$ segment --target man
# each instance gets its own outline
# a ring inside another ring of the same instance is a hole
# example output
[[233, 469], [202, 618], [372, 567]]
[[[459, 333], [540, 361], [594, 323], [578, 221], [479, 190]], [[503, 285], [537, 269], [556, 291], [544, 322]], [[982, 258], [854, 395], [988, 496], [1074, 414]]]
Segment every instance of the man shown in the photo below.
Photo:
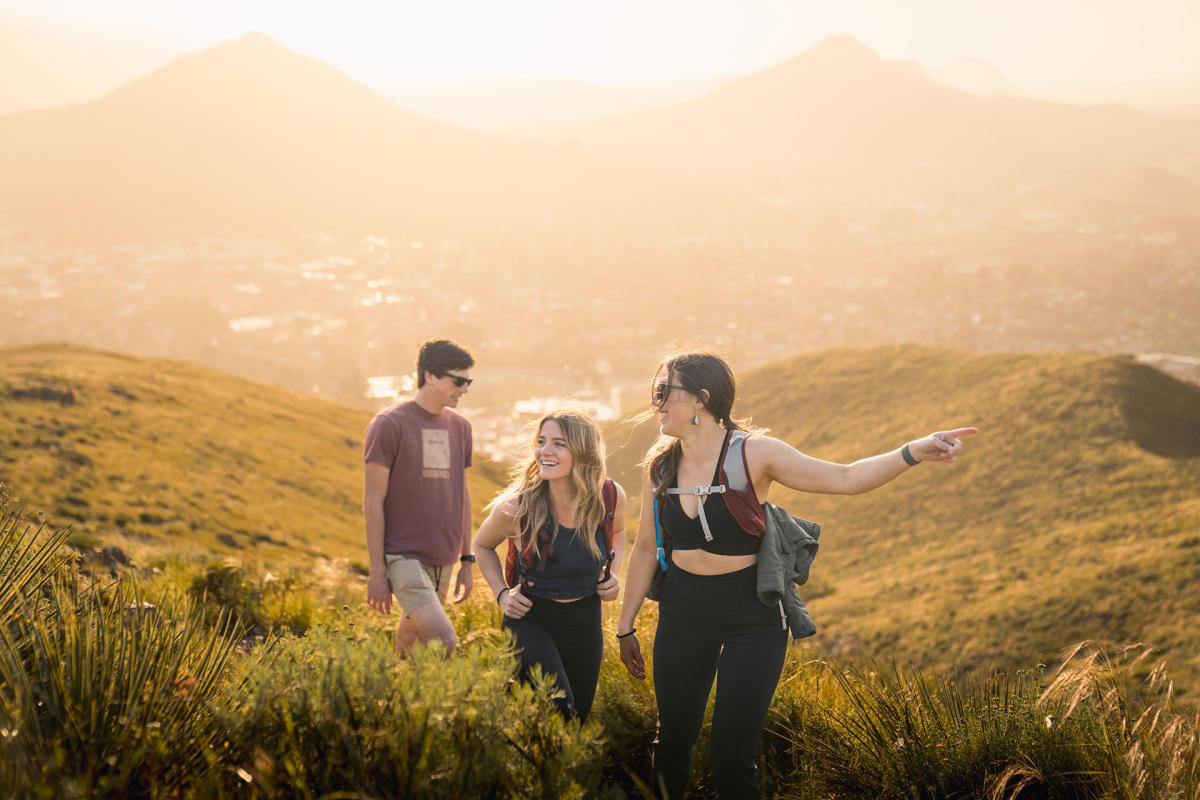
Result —
[[367, 428], [364, 447], [365, 481], [364, 510], [369, 561], [368, 605], [383, 613], [390, 613], [393, 593], [403, 615], [395, 635], [397, 653], [404, 654], [416, 643], [441, 641], [448, 657], [456, 646], [456, 633], [443, 608], [454, 564], [459, 563], [453, 602], [463, 602], [473, 587], [474, 555], [470, 552], [471, 532], [470, 500], [465, 471], [472, 461], [472, 436], [470, 423], [453, 409], [472, 381], [468, 371], [475, 364], [471, 353], [448, 339], [426, 341], [420, 348], [417, 362], [418, 392], [415, 399], [394, 405], [378, 413]]

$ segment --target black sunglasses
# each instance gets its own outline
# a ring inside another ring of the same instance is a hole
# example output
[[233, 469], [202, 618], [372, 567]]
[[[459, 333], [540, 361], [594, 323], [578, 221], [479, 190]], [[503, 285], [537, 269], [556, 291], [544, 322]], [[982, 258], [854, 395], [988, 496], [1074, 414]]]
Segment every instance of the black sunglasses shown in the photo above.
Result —
[[652, 393], [652, 404], [657, 406], [665, 402], [668, 398], [672, 389], [678, 389], [686, 391], [685, 387], [678, 385], [674, 385], [667, 383], [661, 383], [654, 386]]
[[455, 384], [456, 388], [461, 388], [465, 386], [469, 386], [473, 381], [473, 379], [455, 375], [448, 373], [435, 371], [434, 374], [440, 378], [450, 378]]

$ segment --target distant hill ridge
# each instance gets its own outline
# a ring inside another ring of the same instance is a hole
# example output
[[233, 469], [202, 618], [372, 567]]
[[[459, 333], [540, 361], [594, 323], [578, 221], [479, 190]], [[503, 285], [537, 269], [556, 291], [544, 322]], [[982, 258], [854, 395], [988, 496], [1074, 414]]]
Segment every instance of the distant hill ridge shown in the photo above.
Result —
[[[885, 60], [849, 35], [827, 37], [804, 53], [761, 71], [735, 79], [707, 95], [688, 102], [599, 121], [558, 127], [555, 135], [583, 144], [594, 153], [641, 163], [663, 163], [687, 172], [704, 171], [738, 189], [818, 200], [894, 192], [951, 204], [955, 198], [984, 202], [998, 190], [1005, 193], [1047, 186], [1071, 196], [1082, 187], [1105, 192], [1113, 189], [1103, 169], [1157, 161], [1169, 155], [1196, 157], [1200, 122], [1145, 116], [1119, 106], [1075, 106], [1003, 96], [981, 98], [934, 81], [914, 62]], [[1200, 187], [1192, 186], [1193, 197], [1200, 198]]]
[[[1151, 642], [1165, 649], [1182, 685], [1196, 688], [1200, 669], [1193, 622], [1200, 612], [1200, 389], [1126, 357], [1080, 353], [1032, 354], [974, 354], [950, 348], [893, 346], [825, 350], [778, 361], [742, 375], [734, 414], [753, 414], [753, 422], [815, 457], [845, 462], [886, 450], [940, 426], [979, 425], [964, 459], [956, 465], [921, 464], [891, 484], [865, 496], [834, 497], [778, 492], [770, 499], [825, 526], [806, 596], [820, 631], [815, 643], [836, 653], [903, 659], [944, 666], [951, 663], [1023, 665], [1085, 638], [1107, 643]], [[636, 466], [658, 428], [652, 421], [633, 429], [621, 425], [607, 432], [612, 472], [628, 487], [639, 487]]]
[[0, 116], [0, 210], [18, 221], [62, 235], [88, 233], [117, 241], [174, 230], [307, 236], [320, 232], [377, 232], [420, 225], [448, 230], [505, 230], [518, 221], [526, 223], [620, 208], [655, 208], [670, 195], [655, 192], [677, 187], [657, 181], [647, 197], [628, 192], [629, 171], [560, 146], [528, 143], [458, 128], [411, 114], [327, 64], [284, 48], [262, 33], [255, 33], [175, 60], [91, 103]]
[[[73, 527], [78, 541], [191, 553], [226, 553], [275, 563], [310, 563], [313, 557], [344, 558], [366, 563], [362, 524], [362, 436], [372, 413], [285, 389], [242, 379], [186, 362], [136, 357], [70, 345], [54, 344], [0, 350], [0, 482], [21, 499], [30, 514], [43, 510], [50, 525]], [[473, 500], [478, 508], [492, 498], [504, 476], [496, 466], [485, 461], [468, 471]]]
[[[733, 81], [687, 103], [554, 128], [549, 142], [533, 142], [465, 130], [411, 114], [329, 65], [283, 48], [260, 32], [183, 57], [88, 104], [0, 116], [0, 213], [20, 228], [122, 241], [169, 232], [305, 236], [320, 232], [356, 235], [418, 229], [451, 235], [511, 232], [514, 228], [623, 229], [663, 236], [669, 224], [693, 230], [707, 221], [773, 208], [764, 198], [813, 202], [893, 195], [950, 205], [965, 198], [988, 205], [1052, 188], [1048, 203], [1080, 194], [1128, 195], [1137, 169], [1192, 164], [1200, 155], [1200, 120], [1149, 117], [1121, 107], [1081, 107], [1004, 97], [980, 98], [934, 82], [913, 63], [885, 61], [849, 36], [830, 37], [793, 59]], [[1200, 185], [1177, 166], [1182, 188], [1169, 204], [1200, 205]], [[1139, 203], [1162, 204], [1153, 194], [1138, 193]]]

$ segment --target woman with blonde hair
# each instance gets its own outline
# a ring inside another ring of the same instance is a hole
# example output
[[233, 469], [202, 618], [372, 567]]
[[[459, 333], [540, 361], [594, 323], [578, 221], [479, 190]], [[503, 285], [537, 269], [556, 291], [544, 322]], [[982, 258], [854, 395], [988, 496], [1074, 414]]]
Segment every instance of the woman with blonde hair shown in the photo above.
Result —
[[[687, 351], [662, 360], [651, 385], [651, 400], [662, 434], [645, 458], [639, 527], [631, 555], [617, 631], [622, 660], [633, 677], [643, 679], [646, 671], [634, 622], [660, 563], [665, 569], [658, 591], [659, 611], [654, 641], [654, 683], [659, 722], [654, 748], [653, 779], [656, 795], [680, 799], [687, 789], [693, 746], [700, 731], [714, 677], [717, 687], [712, 720], [710, 763], [719, 798], [758, 798], [756, 759], [761, 729], [783, 667], [790, 619], [783, 605], [766, 605], [757, 594], [759, 551], [767, 523], [763, 500], [774, 482], [798, 491], [832, 494], [857, 494], [878, 488], [923, 461], [955, 462], [962, 448], [961, 438], [977, 431], [973, 427], [937, 432], [887, 452], [843, 465], [811, 458], [783, 441], [745, 430], [732, 416], [736, 385], [730, 367], [716, 354]], [[657, 548], [658, 537], [664, 541], [665, 556]]]
[[[618, 567], [623, 546], [625, 494], [619, 485], [605, 477], [605, 451], [595, 424], [584, 412], [566, 409], [551, 412], [538, 421], [531, 454], [513, 470], [510, 484], [490, 504], [490, 513], [473, 539], [479, 568], [503, 611], [502, 627], [513, 634], [524, 680], [535, 665], [553, 678], [559, 692], [556, 702], [565, 716], [586, 719], [595, 695], [603, 649], [600, 601], [614, 601], [619, 594]], [[509, 540], [508, 562], [503, 570], [496, 549], [505, 539]]]

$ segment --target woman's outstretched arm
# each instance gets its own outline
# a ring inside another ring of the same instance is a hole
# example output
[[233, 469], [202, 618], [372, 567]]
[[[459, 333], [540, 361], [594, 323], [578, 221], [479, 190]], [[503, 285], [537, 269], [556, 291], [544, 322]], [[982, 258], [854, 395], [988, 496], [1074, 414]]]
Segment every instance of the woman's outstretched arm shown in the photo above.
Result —
[[[850, 464], [839, 464], [810, 457], [786, 443], [771, 437], [755, 437], [748, 442], [747, 458], [752, 467], [761, 465], [762, 475], [770, 482], [777, 482], [794, 490], [815, 493], [850, 495], [868, 492], [891, 481], [911, 467], [902, 454], [903, 448], [858, 460]], [[955, 462], [963, 447], [963, 437], [976, 433], [978, 428], [966, 427], [936, 432], [907, 444], [910, 456], [915, 462], [930, 461]]]

